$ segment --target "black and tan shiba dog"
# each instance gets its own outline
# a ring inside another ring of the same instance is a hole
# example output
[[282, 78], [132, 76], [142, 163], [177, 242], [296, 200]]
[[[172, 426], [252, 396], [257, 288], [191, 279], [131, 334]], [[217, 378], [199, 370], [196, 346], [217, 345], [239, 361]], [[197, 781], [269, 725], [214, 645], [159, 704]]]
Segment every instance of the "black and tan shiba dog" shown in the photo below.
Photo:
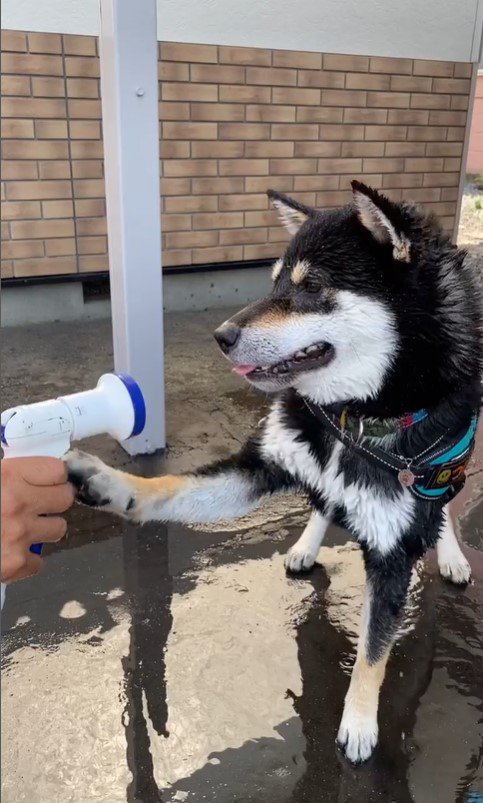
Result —
[[245, 514], [267, 495], [298, 490], [307, 493], [313, 510], [308, 526], [286, 557], [286, 567], [295, 573], [312, 567], [329, 522], [337, 515], [358, 540], [364, 556], [367, 580], [359, 645], [337, 740], [352, 763], [362, 761], [372, 754], [378, 738], [377, 712], [379, 691], [409, 585], [412, 566], [428, 548], [437, 545], [441, 574], [457, 583], [468, 582], [470, 572], [444, 508], [460, 488], [473, 442], [480, 401], [480, 312], [476, 281], [460, 250], [450, 244], [435, 220], [409, 204], [396, 204], [358, 182], [353, 182], [353, 203], [336, 211], [319, 212], [272, 191], [270, 198], [293, 237], [285, 253], [273, 268], [273, 289], [267, 297], [251, 305], [220, 326], [214, 336], [236, 371], [255, 387], [275, 395], [269, 416], [236, 456], [184, 476], [143, 479], [109, 468], [96, 458], [76, 451], [67, 456], [71, 479], [76, 483], [80, 500], [141, 523], [149, 520], [203, 522]]

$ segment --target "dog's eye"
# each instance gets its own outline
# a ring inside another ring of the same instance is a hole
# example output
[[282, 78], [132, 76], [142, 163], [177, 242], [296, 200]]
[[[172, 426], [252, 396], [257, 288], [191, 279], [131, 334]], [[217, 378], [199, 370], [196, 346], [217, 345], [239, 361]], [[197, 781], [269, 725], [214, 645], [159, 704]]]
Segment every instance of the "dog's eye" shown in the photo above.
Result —
[[304, 283], [303, 288], [306, 292], [315, 294], [320, 292], [322, 288], [321, 283], [314, 279], [308, 278]]

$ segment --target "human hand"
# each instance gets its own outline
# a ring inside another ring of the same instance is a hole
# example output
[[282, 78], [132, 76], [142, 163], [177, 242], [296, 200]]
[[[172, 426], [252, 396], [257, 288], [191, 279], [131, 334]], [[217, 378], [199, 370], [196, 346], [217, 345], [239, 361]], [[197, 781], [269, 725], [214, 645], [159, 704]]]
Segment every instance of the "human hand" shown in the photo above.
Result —
[[54, 514], [64, 513], [74, 502], [74, 493], [72, 485], [67, 482], [67, 470], [62, 460], [50, 457], [5, 458], [1, 462], [2, 495], [1, 518], [1, 582], [10, 582], [38, 573], [42, 567], [42, 557], [29, 551], [29, 547], [34, 543], [53, 542], [59, 541], [66, 534], [67, 526], [65, 519]]

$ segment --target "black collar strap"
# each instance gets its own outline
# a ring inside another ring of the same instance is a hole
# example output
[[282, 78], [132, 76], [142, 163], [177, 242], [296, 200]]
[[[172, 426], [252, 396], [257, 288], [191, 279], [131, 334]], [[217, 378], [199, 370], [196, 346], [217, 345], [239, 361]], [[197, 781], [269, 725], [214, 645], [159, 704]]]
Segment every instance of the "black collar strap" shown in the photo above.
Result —
[[[429, 461], [439, 453], [438, 448], [448, 434], [447, 430], [424, 450], [413, 458], [406, 458], [382, 448], [364, 438], [364, 431], [362, 419], [357, 436], [343, 426], [343, 419], [332, 414], [323, 407], [313, 404], [304, 398], [304, 403], [309, 412], [335, 437], [345, 446], [362, 457], [395, 474], [402, 486], [408, 487], [418, 497], [434, 501], [441, 501], [445, 504], [459, 492], [464, 485], [465, 477], [464, 470], [472, 453], [472, 445], [456, 458], [437, 466], [429, 465]], [[452, 484], [445, 483], [446, 491], [435, 498], [430, 495], [433, 488], [444, 490], [439, 483], [442, 475]], [[451, 482], [451, 476], [455, 476], [455, 481]], [[421, 458], [423, 462], [415, 462]]]

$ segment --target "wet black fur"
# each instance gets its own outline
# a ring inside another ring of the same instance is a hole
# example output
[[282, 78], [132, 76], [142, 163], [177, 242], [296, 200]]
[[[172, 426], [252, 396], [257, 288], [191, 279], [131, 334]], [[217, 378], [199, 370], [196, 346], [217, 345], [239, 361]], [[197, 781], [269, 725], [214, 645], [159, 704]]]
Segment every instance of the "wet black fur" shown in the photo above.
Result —
[[[355, 189], [368, 195], [390, 219], [396, 231], [410, 240], [409, 262], [395, 259], [391, 242], [380, 244], [363, 225], [353, 204], [324, 214], [272, 192], [272, 196], [306, 215], [306, 221], [291, 241], [283, 257], [283, 266], [270, 295], [240, 312], [233, 320], [240, 328], [271, 312], [282, 314], [329, 311], [336, 302], [336, 290], [345, 290], [383, 302], [394, 314], [401, 347], [377, 397], [368, 401], [341, 399], [352, 414], [388, 420], [424, 408], [429, 412], [424, 420], [400, 432], [391, 447], [398, 454], [412, 458], [446, 432], [449, 438], [468, 426], [475, 410], [480, 408], [481, 386], [480, 300], [476, 278], [465, 263], [465, 253], [452, 245], [434, 218], [407, 204], [394, 204], [358, 183]], [[377, 662], [392, 639], [406, 598], [412, 565], [436, 543], [442, 523], [442, 502], [415, 499], [415, 514], [411, 525], [387, 555], [365, 544], [363, 533], [353, 533], [360, 538], [372, 598], [367, 648], [369, 661]], [[325, 514], [324, 496], [297, 480], [281, 467], [265, 459], [260, 448], [260, 435], [257, 431], [237, 455], [199, 470], [195, 475], [233, 474], [234, 484], [238, 473], [248, 480], [254, 500], [279, 491], [298, 490], [307, 493], [312, 507]], [[280, 393], [285, 427], [307, 444], [322, 472], [333, 450], [334, 440], [294, 390]], [[395, 499], [403, 492], [395, 474], [346, 449], [339, 459], [346, 486], [353, 482], [376, 488], [384, 498]], [[293, 266], [302, 259], [312, 266], [309, 278], [299, 286], [294, 285], [290, 277]], [[335, 512], [345, 525], [343, 509]]]
[[[393, 448], [400, 455], [412, 457], [437, 439], [447, 429], [449, 438], [467, 427], [475, 410], [480, 408], [481, 385], [480, 301], [476, 279], [465, 264], [465, 253], [452, 245], [434, 218], [407, 204], [394, 204], [358, 183], [389, 217], [396, 230], [410, 240], [410, 263], [394, 259], [392, 244], [379, 244], [361, 222], [353, 204], [325, 214], [312, 210], [277, 193], [268, 193], [306, 214], [307, 219], [289, 245], [283, 257], [283, 267], [269, 296], [243, 310], [232, 319], [240, 327], [271, 311], [281, 313], [322, 311], [334, 303], [332, 290], [346, 290], [384, 302], [395, 315], [401, 348], [378, 396], [370, 401], [344, 400], [351, 413], [385, 420], [424, 408], [430, 413], [425, 420], [399, 433]], [[442, 521], [442, 503], [417, 499], [413, 524], [387, 556], [361, 543], [373, 600], [368, 640], [368, 659], [377, 662], [393, 635], [405, 602], [413, 563], [436, 544]], [[325, 500], [310, 487], [303, 487], [279, 467], [265, 463], [258, 447], [258, 436], [254, 436], [236, 457], [202, 470], [207, 474], [234, 468], [252, 480], [254, 497], [287, 489], [306, 491], [313, 507], [325, 513]], [[335, 442], [292, 389], [281, 393], [286, 428], [299, 431], [323, 471]], [[402, 492], [397, 475], [345, 449], [339, 461], [346, 485], [354, 481], [378, 488], [385, 497], [395, 498]], [[292, 267], [301, 259], [312, 266], [308, 286], [294, 286], [290, 277]], [[452, 327], [440, 310], [444, 292], [454, 295]], [[439, 286], [444, 273], [451, 278], [445, 291]], [[339, 520], [344, 523], [343, 511], [338, 511]], [[465, 359], [456, 358], [461, 351]]]

